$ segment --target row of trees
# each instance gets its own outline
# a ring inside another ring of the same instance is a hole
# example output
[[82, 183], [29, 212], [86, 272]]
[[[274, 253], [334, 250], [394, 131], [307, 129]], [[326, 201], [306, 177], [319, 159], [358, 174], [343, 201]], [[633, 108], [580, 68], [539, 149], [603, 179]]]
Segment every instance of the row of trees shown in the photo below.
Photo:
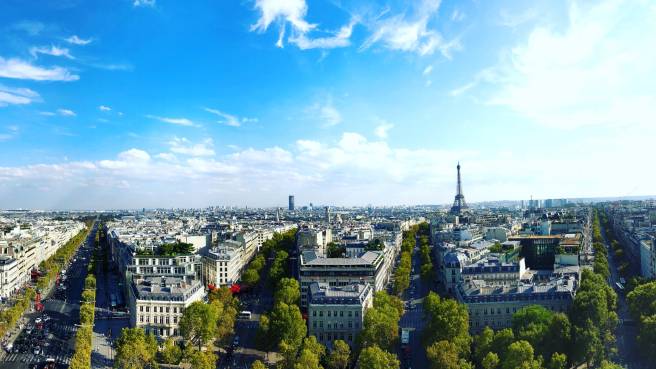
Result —
[[0, 336], [4, 336], [6, 332], [14, 328], [16, 324], [25, 311], [30, 308], [32, 300], [33, 300], [36, 294], [35, 290], [31, 288], [27, 288], [22, 291], [16, 296], [15, 303], [10, 307], [0, 312]]
[[637, 341], [640, 346], [640, 351], [646, 357], [651, 360], [656, 359], [656, 282], [652, 281], [639, 285], [627, 294], [627, 301], [631, 314], [638, 323], [639, 331]]
[[613, 251], [615, 258], [616, 263], [618, 266], [618, 271], [623, 277], [628, 277], [630, 270], [630, 263], [624, 250], [621, 243], [619, 243], [614, 232], [612, 227], [610, 225], [607, 214], [605, 212], [601, 212], [599, 215], [600, 222], [603, 224], [606, 237]]
[[393, 289], [394, 293], [400, 296], [410, 285], [410, 277], [412, 265], [412, 252], [415, 246], [418, 226], [413, 226], [408, 231], [404, 231], [402, 240], [400, 260], [394, 275], [394, 280]]
[[81, 294], [80, 311], [79, 309], [80, 320], [80, 324], [75, 336], [75, 351], [71, 359], [70, 369], [91, 369], [91, 355], [93, 346], [92, 341], [93, 330], [95, 315], [95, 309], [96, 289], [97, 285], [95, 276], [96, 270], [97, 260], [101, 259], [100, 254], [104, 251], [99, 248], [99, 238], [97, 234], [94, 245], [94, 251], [87, 267], [87, 275], [84, 282], [84, 288]]
[[261, 250], [261, 254], [273, 260], [269, 269], [268, 282], [271, 287], [276, 287], [282, 278], [291, 276], [290, 275], [288, 256], [295, 246], [296, 228], [283, 233], [275, 233], [272, 239], [264, 242]]
[[291, 230], [284, 233], [275, 233], [272, 239], [265, 241], [261, 247], [261, 251], [249, 264], [242, 274], [241, 281], [246, 287], [253, 287], [258, 284], [262, 277], [266, 264], [267, 258], [274, 258], [269, 272], [271, 286], [275, 287], [279, 280], [287, 275], [289, 271], [287, 266], [289, 253], [294, 246], [295, 240], [296, 230]]
[[420, 271], [422, 280], [429, 281], [433, 279], [435, 272], [434, 267], [431, 256], [431, 250], [429, 242], [427, 237], [422, 236], [420, 239], [420, 247], [421, 267]]

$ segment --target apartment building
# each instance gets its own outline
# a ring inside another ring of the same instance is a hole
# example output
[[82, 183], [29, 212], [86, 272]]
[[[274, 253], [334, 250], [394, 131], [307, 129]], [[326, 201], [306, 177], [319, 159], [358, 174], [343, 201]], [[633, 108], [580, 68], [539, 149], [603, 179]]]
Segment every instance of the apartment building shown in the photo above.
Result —
[[314, 282], [326, 283], [332, 287], [340, 287], [362, 283], [369, 283], [375, 291], [384, 290], [390, 278], [392, 262], [386, 260], [386, 251], [368, 251], [356, 258], [327, 258], [313, 250], [301, 252], [299, 263], [301, 294], [301, 307], [307, 308], [310, 285]]
[[308, 334], [316, 337], [318, 341], [330, 348], [333, 341], [338, 339], [346, 341], [349, 345], [353, 346], [355, 339], [362, 328], [365, 311], [373, 305], [373, 287], [369, 284], [356, 283], [345, 286], [331, 286], [327, 283], [314, 282], [310, 284], [308, 299]]
[[20, 288], [18, 262], [13, 257], [2, 255], [0, 258], [0, 298], [4, 299], [9, 297], [17, 290]]
[[135, 276], [131, 284], [130, 312], [131, 326], [144, 328], [147, 333], [152, 333], [159, 337], [180, 336], [179, 321], [186, 307], [196, 301], [201, 301], [205, 296], [205, 289], [200, 281], [179, 276], [170, 277], [156, 276]]
[[570, 268], [568, 272], [554, 273], [547, 278], [508, 285], [502, 285], [484, 280], [473, 280], [468, 283], [457, 284], [456, 296], [459, 301], [467, 306], [469, 313], [470, 329], [473, 333], [480, 332], [484, 327], [488, 326], [496, 330], [511, 327], [513, 314], [522, 308], [531, 305], [539, 305], [556, 312], [566, 312], [573, 300], [579, 282], [578, 268]]
[[245, 265], [244, 261], [242, 243], [232, 240], [228, 240], [223, 242], [219, 243], [218, 247], [208, 250], [202, 257], [202, 277], [205, 285], [212, 285], [216, 287], [230, 286], [241, 278], [241, 274]]

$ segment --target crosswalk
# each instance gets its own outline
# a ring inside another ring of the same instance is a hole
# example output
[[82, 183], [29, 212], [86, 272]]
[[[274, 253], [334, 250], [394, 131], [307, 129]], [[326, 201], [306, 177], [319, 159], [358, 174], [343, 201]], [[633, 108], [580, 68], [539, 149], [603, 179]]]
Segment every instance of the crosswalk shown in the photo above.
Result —
[[[40, 355], [36, 355], [29, 353], [25, 354], [17, 353], [7, 353], [3, 351], [0, 354], [0, 362], [13, 362], [32, 363], [36, 363], [44, 361], [46, 357]], [[59, 355], [47, 356], [54, 358], [57, 363], [65, 364], [66, 365], [70, 364], [70, 355], [61, 354]]]

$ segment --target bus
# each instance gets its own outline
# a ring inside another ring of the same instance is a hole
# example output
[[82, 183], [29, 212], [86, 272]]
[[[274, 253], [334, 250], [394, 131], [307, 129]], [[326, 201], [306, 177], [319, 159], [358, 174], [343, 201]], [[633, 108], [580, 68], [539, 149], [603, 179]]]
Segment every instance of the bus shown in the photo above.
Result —
[[248, 320], [252, 319], [251, 318], [252, 314], [250, 311], [241, 311], [238, 316], [239, 319]]

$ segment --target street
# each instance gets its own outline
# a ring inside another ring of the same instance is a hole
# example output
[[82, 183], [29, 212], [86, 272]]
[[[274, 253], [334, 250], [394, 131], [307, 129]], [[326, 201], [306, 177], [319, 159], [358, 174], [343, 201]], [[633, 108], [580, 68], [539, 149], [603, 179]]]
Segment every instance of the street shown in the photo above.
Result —
[[621, 277], [618, 271], [618, 266], [612, 249], [607, 239], [603, 224], [599, 224], [603, 241], [608, 253], [608, 263], [611, 274], [609, 284], [616, 290], [618, 298], [617, 305], [617, 311], [619, 322], [616, 332], [616, 344], [618, 351], [618, 359], [617, 361], [631, 369], [643, 369], [648, 367], [642, 365], [637, 347], [636, 338], [638, 334], [638, 327], [634, 324], [630, 324], [633, 320], [629, 312], [628, 306], [626, 302], [625, 293], [623, 290], [618, 290], [615, 283], [619, 282]]
[[406, 307], [405, 312], [400, 321], [399, 328], [406, 328], [410, 329], [410, 352], [407, 358], [404, 358], [403, 353], [399, 351], [399, 357], [402, 363], [402, 368], [427, 368], [428, 364], [421, 338], [424, 324], [423, 300], [430, 290], [430, 286], [422, 281], [420, 276], [421, 264], [421, 258], [419, 250], [419, 240], [417, 239], [412, 255], [412, 266], [410, 284], [409, 288], [404, 292], [403, 299]]
[[[96, 308], [92, 341], [93, 345], [92, 355], [91, 359], [92, 363], [92, 368], [112, 368], [115, 351], [112, 344], [120, 335], [122, 328], [129, 327], [129, 315], [112, 307], [112, 294], [117, 301], [113, 302], [118, 305], [126, 300], [123, 295], [122, 279], [110, 261], [105, 262], [103, 258], [96, 263]], [[102, 238], [100, 242], [101, 247], [105, 247]]]
[[92, 253], [97, 224], [94, 223], [89, 235], [73, 257], [73, 261], [67, 268], [60, 285], [51, 289], [46, 297], [43, 297], [44, 311], [40, 313], [34, 311], [27, 314], [27, 323], [16, 338], [12, 352], [8, 353], [3, 350], [0, 354], [0, 369], [15, 369], [30, 368], [35, 364], [43, 363], [48, 358], [54, 358], [59, 367], [67, 368], [74, 350], [76, 325], [79, 321], [79, 304], [87, 272], [87, 267]]

